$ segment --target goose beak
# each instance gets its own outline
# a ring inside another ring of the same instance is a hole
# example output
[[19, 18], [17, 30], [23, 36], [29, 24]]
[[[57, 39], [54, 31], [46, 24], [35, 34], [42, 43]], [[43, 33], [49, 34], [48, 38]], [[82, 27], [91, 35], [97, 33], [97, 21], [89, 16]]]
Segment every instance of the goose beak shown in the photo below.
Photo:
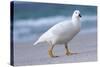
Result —
[[82, 17], [80, 13], [79, 16], [80, 17]]

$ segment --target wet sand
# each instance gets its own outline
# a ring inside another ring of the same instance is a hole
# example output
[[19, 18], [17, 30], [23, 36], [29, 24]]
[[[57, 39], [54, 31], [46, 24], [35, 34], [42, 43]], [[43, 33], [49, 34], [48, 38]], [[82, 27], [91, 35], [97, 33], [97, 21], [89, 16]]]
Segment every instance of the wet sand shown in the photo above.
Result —
[[74, 38], [68, 45], [70, 50], [71, 50], [71, 52], [79, 53], [80, 54], [76, 54], [69, 56], [65, 55], [65, 50], [64, 45], [59, 45], [55, 46], [54, 51], [54, 55], [60, 56], [55, 58], [50, 58], [48, 55], [48, 45], [46, 44], [39, 44], [35, 46], [31, 45], [35, 42], [30, 41], [30, 42], [19, 43], [15, 43], [14, 48], [15, 46], [14, 53], [14, 65], [17, 66], [22, 65], [20, 66], [31, 65], [36, 65], [49, 64], [53, 64], [64, 63], [83, 62], [96, 61], [97, 59], [97, 38], [96, 34], [98, 33], [94, 32], [91, 33], [80, 33], [76, 36]]

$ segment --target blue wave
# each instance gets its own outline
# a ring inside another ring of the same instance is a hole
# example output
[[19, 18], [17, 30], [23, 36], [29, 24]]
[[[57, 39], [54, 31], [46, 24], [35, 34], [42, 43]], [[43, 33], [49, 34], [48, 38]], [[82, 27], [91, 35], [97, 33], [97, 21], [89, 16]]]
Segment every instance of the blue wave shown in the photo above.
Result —
[[74, 10], [79, 9], [77, 10], [81, 10], [79, 11], [83, 14], [81, 15], [96, 15], [97, 13], [97, 7], [95, 6], [87, 6], [83, 5], [85, 6], [81, 5], [77, 5], [65, 4], [58, 4], [44, 3], [29, 2], [21, 2], [15, 1], [14, 6], [14, 18], [15, 20], [22, 19], [36, 18], [34, 19], [43, 17], [56, 16], [60, 15], [65, 16], [72, 16], [69, 14], [72, 14]]

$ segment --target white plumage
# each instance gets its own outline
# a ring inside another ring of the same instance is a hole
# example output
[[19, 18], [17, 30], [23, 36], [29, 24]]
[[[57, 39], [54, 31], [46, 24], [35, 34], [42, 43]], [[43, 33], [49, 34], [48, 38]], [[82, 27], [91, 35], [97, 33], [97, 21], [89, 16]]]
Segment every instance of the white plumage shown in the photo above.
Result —
[[[72, 39], [80, 30], [80, 16], [81, 18], [80, 11], [79, 10], [75, 10], [72, 16], [72, 19], [70, 20], [65, 20], [61, 22], [60, 22], [52, 27], [42, 35], [40, 37], [33, 45], [35, 45], [42, 42], [46, 42], [51, 46], [53, 46], [59, 44], [65, 44], [65, 48], [67, 44], [71, 39], [72, 41]], [[68, 54], [68, 51], [67, 52]]]

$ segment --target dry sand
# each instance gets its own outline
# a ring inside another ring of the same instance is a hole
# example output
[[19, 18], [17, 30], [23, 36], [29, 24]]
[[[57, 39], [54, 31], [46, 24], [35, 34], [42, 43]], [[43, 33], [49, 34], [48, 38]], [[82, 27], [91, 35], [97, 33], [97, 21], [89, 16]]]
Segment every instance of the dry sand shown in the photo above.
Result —
[[15, 43], [14, 55], [15, 55], [14, 59], [14, 63], [15, 67], [17, 65], [22, 65], [20, 66], [27, 65], [37, 65], [46, 64], [65, 63], [81, 62], [96, 61], [97, 59], [97, 39], [96, 41], [97, 37], [96, 35], [97, 33], [95, 32], [91, 32], [93, 33], [88, 33], [82, 34], [84, 33], [80, 33], [69, 43], [69, 47], [72, 52], [80, 53], [78, 54], [77, 54], [69, 56], [65, 55], [65, 50], [64, 45], [59, 45], [55, 46], [54, 51], [55, 53], [53, 54], [60, 56], [55, 58], [50, 58], [48, 55], [48, 45], [46, 44], [39, 44], [33, 47], [33, 45], [31, 45], [35, 42], [30, 41], [32, 42], [17, 43]]

